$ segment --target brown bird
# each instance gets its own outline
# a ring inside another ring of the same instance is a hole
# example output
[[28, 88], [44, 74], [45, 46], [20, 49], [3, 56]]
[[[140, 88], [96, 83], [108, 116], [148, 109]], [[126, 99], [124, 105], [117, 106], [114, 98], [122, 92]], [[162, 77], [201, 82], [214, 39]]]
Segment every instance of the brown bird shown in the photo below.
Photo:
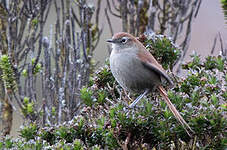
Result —
[[182, 125], [188, 134], [190, 136], [191, 136], [188, 130], [193, 131], [187, 123], [179, 113], [169, 99], [167, 94], [165, 90], [161, 84], [161, 79], [165, 79], [172, 85], [173, 83], [162, 67], [152, 55], [146, 49], [141, 42], [136, 39], [133, 35], [124, 32], [120, 32], [115, 34], [112, 38], [107, 40], [107, 42], [112, 43], [112, 51], [110, 57], [110, 68], [113, 75], [117, 81], [122, 87], [122, 88], [131, 92], [135, 92], [142, 93], [129, 107], [134, 107], [140, 100], [144, 96], [151, 91], [157, 88], [167, 104], [169, 108], [172, 112], [176, 118]]

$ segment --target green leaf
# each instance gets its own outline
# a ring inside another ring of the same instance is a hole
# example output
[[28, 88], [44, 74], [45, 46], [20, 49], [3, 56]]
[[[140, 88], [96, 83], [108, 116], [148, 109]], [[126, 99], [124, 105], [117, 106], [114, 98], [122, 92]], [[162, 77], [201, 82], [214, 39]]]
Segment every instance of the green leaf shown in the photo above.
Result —
[[3, 149], [3, 142], [0, 141], [0, 149]]
[[167, 119], [169, 119], [171, 116], [171, 112], [167, 109], [165, 109], [164, 113], [164, 117]]
[[13, 146], [13, 141], [11, 139], [7, 138], [5, 141], [5, 146], [7, 149], [11, 149]]
[[93, 104], [93, 98], [92, 100], [93, 91], [92, 91], [87, 88], [82, 88], [81, 91], [81, 98], [86, 105], [91, 107]]
[[221, 58], [223, 57], [217, 57], [216, 61], [218, 70], [221, 71], [225, 70], [224, 69], [224, 62], [225, 60]]
[[28, 74], [26, 69], [25, 69], [22, 71], [22, 75], [25, 77], [27, 77]]
[[98, 94], [98, 99], [97, 100], [99, 104], [104, 104], [105, 102], [106, 95], [105, 91], [101, 90], [103, 91], [99, 91]]
[[28, 103], [27, 106], [27, 111], [29, 114], [33, 113], [33, 111], [34, 103]]
[[29, 102], [29, 98], [28, 97], [24, 97], [24, 104], [26, 104], [26, 106]]
[[215, 107], [218, 103], [219, 102], [217, 97], [214, 93], [213, 95], [212, 93], [211, 98], [213, 105], [215, 105]]
[[80, 142], [80, 140], [76, 139], [74, 142], [74, 146], [73, 150], [83, 150], [83, 146]]

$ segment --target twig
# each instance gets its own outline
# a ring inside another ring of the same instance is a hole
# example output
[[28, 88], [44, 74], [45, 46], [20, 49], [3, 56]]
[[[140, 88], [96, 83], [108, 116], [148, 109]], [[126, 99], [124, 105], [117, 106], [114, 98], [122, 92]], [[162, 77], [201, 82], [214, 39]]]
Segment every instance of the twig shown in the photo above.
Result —
[[115, 10], [118, 11], [120, 11], [119, 7], [118, 9], [115, 3], [115, 0], [112, 0], [112, 5], [113, 5]]
[[40, 27], [39, 38], [39, 44], [38, 53], [33, 66], [32, 68], [32, 72], [34, 72], [34, 70], [39, 60], [41, 54], [42, 46], [43, 31], [45, 21], [44, 23], [44, 14], [45, 16], [44, 12], [46, 8], [46, 7], [42, 2], [44, 1], [41, 1], [40, 8], [41, 6], [40, 11], [40, 18], [39, 23]]
[[130, 140], [131, 134], [131, 132], [129, 132], [124, 144], [123, 150], [128, 150], [128, 144]]
[[99, 23], [99, 17], [101, 4], [101, 0], [98, 0], [97, 3], [96, 7], [97, 5], [96, 13], [96, 20], [95, 18], [96, 22], [96, 25], [100, 24]]
[[73, 9], [72, 8], [72, 12], [73, 20], [74, 18], [79, 27], [81, 27], [81, 23], [80, 22]]
[[221, 51], [224, 55], [224, 48], [222, 39], [221, 34], [222, 33], [218, 32], [219, 39], [220, 41]]
[[107, 8], [105, 8], [105, 16], [106, 16], [109, 27], [111, 34], [112, 37], [114, 33], [113, 30], [113, 29], [109, 16], [108, 15]]
[[202, 1], [203, 0], [199, 0], [198, 5], [195, 12], [194, 17], [195, 19], [197, 16], [199, 11]]
[[121, 8], [120, 6], [120, 11], [122, 18], [122, 28], [123, 32], [128, 32], [128, 17], [127, 16], [128, 12], [127, 14], [128, 10], [127, 5], [127, 1], [124, 0], [120, 2]]
[[111, 8], [109, 0], [107, 0], [107, 7], [112, 15], [116, 17], [121, 18], [121, 15], [119, 15], [113, 12]]
[[155, 22], [156, 10], [155, 5], [154, 7], [152, 3], [154, 2], [151, 0], [150, 1], [148, 12], [149, 15], [148, 20], [148, 26], [147, 24], [148, 29], [154, 30]]
[[193, 142], [192, 150], [195, 150], [196, 148], [197, 135], [196, 137], [195, 135]]
[[216, 46], [217, 38], [217, 34], [214, 39], [213, 45], [211, 50], [211, 54], [213, 54]]
[[179, 45], [182, 47], [183, 51], [183, 53], [180, 59], [179, 58], [180, 63], [179, 64], [176, 72], [179, 73], [180, 71], [181, 65], [186, 55], [188, 48], [188, 43], [190, 39], [191, 35], [191, 25], [193, 14], [195, 7], [195, 1], [194, 4], [192, 7], [190, 15], [188, 22], [187, 28], [186, 31], [186, 35], [184, 41]]
[[135, 9], [134, 2], [131, 2], [129, 5], [129, 14], [130, 16], [129, 21], [130, 25], [129, 28], [129, 32], [134, 35], [135, 33], [135, 19], [134, 21], [135, 13]]

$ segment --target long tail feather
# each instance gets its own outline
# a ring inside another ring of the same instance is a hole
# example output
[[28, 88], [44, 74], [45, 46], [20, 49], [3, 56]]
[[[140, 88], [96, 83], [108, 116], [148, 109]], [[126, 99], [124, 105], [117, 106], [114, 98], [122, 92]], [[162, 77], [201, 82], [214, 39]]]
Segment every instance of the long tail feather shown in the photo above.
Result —
[[162, 86], [158, 86], [158, 90], [159, 90], [162, 96], [167, 104], [169, 108], [176, 118], [182, 125], [185, 130], [190, 137], [191, 137], [191, 135], [187, 129], [188, 128], [193, 134], [194, 132], [183, 118], [179, 113], [175, 107], [171, 102], [169, 99], [167, 94], [165, 90]]

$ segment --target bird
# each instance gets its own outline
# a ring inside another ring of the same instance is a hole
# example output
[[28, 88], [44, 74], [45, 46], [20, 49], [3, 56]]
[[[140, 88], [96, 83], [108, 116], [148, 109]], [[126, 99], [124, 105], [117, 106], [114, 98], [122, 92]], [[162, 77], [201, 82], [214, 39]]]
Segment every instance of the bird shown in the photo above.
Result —
[[189, 136], [191, 137], [189, 130], [193, 133], [195, 133], [188, 124], [183, 118], [169, 99], [166, 91], [162, 85], [162, 80], [165, 79], [170, 85], [174, 85], [172, 81], [166, 72], [163, 68], [148, 50], [146, 50], [145, 46], [131, 34], [124, 32], [119, 32], [114, 34], [112, 38], [107, 40], [106, 42], [112, 44], [112, 49], [109, 60], [110, 60], [110, 69], [114, 77], [121, 87], [125, 90], [130, 92], [143, 93], [133, 101], [129, 106], [131, 108], [135, 107], [135, 106], [144, 96], [150, 92], [155, 91], [153, 90], [158, 89], [158, 90], [171, 111], [176, 118], [181, 124]]

